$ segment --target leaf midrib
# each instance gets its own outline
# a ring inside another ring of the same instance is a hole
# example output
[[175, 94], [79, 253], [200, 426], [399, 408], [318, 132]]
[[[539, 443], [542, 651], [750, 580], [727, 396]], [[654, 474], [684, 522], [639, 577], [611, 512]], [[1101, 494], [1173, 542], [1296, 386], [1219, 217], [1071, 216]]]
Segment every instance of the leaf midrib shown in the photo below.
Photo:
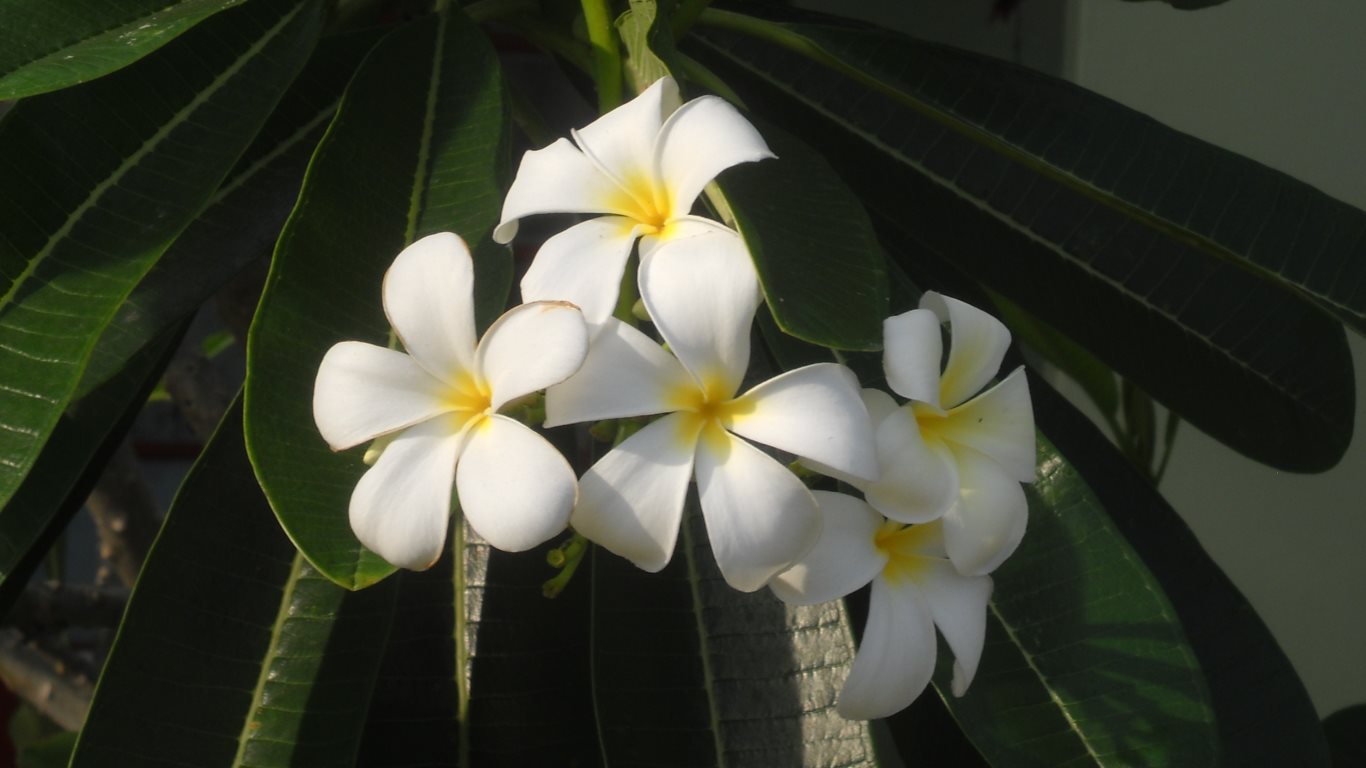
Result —
[[240, 768], [244, 766], [245, 754], [248, 744], [252, 742], [253, 724], [264, 706], [264, 691], [269, 680], [273, 660], [277, 657], [282, 640], [284, 626], [290, 618], [294, 595], [300, 579], [304, 562], [302, 555], [296, 552], [284, 589], [281, 594], [280, 606], [274, 623], [268, 648], [263, 658], [257, 682], [238, 739], [238, 748], [232, 763], [233, 768]]

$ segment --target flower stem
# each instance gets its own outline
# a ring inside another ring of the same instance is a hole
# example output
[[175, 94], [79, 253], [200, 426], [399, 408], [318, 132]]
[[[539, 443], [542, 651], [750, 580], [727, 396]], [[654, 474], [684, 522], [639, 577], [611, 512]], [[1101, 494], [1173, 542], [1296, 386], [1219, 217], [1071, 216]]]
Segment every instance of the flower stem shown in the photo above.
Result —
[[580, 0], [592, 50], [595, 83], [597, 88], [600, 113], [606, 113], [621, 103], [622, 85], [621, 57], [616, 31], [613, 25], [608, 0]]
[[559, 595], [568, 584], [588, 551], [588, 540], [580, 534], [574, 533], [570, 540], [547, 554], [547, 561], [550, 565], [560, 568], [560, 573], [543, 583], [542, 592], [544, 597], [553, 599]]

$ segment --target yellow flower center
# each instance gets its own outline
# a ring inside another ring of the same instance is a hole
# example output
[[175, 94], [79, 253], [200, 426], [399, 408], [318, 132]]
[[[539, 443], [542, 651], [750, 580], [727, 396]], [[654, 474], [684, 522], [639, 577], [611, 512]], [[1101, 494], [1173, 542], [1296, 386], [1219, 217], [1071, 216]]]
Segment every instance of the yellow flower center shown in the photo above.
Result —
[[643, 225], [645, 235], [663, 235], [674, 217], [667, 189], [655, 184], [649, 173], [635, 172], [621, 180], [616, 199], [612, 201], [615, 208], [624, 212], [638, 224]]
[[486, 383], [467, 373], [459, 375], [446, 394], [445, 401], [451, 411], [458, 412], [471, 416], [476, 415], [488, 415], [491, 411], [491, 391]]
[[710, 450], [723, 453], [729, 445], [725, 430], [736, 418], [752, 411], [754, 405], [745, 398], [732, 398], [721, 376], [709, 375], [704, 377], [704, 385], [700, 388], [690, 383], [676, 387], [667, 397], [667, 401], [676, 412], [685, 414], [679, 436], [682, 441], [696, 440], [700, 436]]
[[889, 520], [880, 527], [874, 537], [874, 546], [889, 557], [882, 576], [890, 582], [918, 579], [937, 558], [922, 554], [927, 547], [927, 539], [935, 535], [936, 523], [908, 526]]
[[927, 442], [944, 442], [943, 430], [949, 426], [949, 413], [926, 403], [912, 402], [911, 408], [922, 436]]

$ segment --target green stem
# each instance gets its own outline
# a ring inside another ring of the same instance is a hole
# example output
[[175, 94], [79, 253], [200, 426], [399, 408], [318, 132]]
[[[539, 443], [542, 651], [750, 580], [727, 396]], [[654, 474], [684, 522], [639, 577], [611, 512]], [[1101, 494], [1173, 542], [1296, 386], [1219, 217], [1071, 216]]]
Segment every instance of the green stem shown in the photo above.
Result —
[[710, 4], [712, 0], [682, 0], [674, 12], [671, 27], [675, 39], [681, 39], [697, 20]]
[[568, 584], [589, 550], [588, 541], [582, 534], [574, 533], [573, 537], [565, 544], [547, 553], [547, 561], [550, 565], [560, 568], [560, 572], [542, 585], [543, 596], [547, 598], [556, 598]]
[[580, 0], [592, 50], [594, 80], [597, 88], [600, 113], [605, 113], [621, 104], [622, 86], [621, 59], [617, 35], [607, 0]]

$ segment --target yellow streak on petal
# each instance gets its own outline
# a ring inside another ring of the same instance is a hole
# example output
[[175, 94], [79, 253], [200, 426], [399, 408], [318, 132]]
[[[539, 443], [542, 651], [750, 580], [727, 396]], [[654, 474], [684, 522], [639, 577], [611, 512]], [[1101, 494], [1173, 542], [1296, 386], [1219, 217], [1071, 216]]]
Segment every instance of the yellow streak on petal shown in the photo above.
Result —
[[686, 416], [679, 422], [684, 425], [680, 430], [680, 439], [694, 445], [700, 438], [708, 449], [722, 456], [729, 450], [729, 438], [726, 434], [726, 430], [737, 416], [742, 416], [755, 410], [752, 401], [745, 398], [731, 399], [723, 377], [719, 375], [705, 375], [703, 387], [691, 383], [679, 385], [666, 393], [665, 400], [671, 409]]
[[456, 377], [452, 385], [446, 393], [444, 400], [450, 411], [482, 414], [489, 410], [491, 403], [491, 391], [487, 384], [469, 373], [461, 373]]
[[889, 520], [879, 528], [874, 537], [874, 546], [889, 558], [883, 570], [884, 578], [893, 583], [905, 580], [917, 581], [937, 558], [923, 554], [937, 533], [937, 523], [908, 526]]

